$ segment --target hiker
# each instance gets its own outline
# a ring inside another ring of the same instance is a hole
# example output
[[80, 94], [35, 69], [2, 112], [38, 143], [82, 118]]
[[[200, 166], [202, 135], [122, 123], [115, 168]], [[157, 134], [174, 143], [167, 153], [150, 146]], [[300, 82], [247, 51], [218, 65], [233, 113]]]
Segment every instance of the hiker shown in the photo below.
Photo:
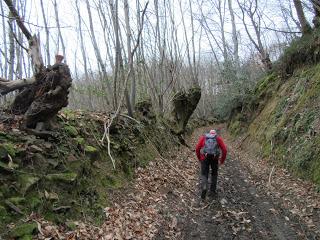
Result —
[[[212, 173], [212, 179], [210, 189], [210, 195], [216, 195], [216, 191], [218, 172], [219, 165], [223, 164], [226, 158], [227, 150], [222, 138], [217, 134], [216, 130], [210, 130], [210, 132], [206, 134], [201, 136], [196, 147], [196, 154], [199, 161], [201, 165], [201, 176], [200, 180], [201, 188], [201, 199], [204, 200], [206, 196], [207, 192], [208, 178], [210, 167], [211, 165]], [[221, 156], [219, 155], [221, 151]]]

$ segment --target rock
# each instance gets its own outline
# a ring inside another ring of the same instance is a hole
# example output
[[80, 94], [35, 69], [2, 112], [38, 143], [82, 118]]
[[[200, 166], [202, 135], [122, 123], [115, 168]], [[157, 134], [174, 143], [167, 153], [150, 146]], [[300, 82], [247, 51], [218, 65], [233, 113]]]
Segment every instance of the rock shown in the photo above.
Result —
[[29, 151], [35, 153], [40, 152], [44, 152], [42, 151], [44, 150], [39, 147], [35, 145], [31, 145], [30, 147], [29, 145]]
[[53, 211], [54, 212], [61, 213], [69, 211], [71, 208], [71, 206], [59, 206], [61, 207], [57, 207], [52, 209]]
[[69, 163], [70, 162], [74, 162], [78, 160], [73, 154], [70, 154], [67, 159]]
[[68, 172], [70, 173], [64, 173], [48, 174], [46, 177], [46, 179], [53, 181], [61, 181], [66, 183], [70, 183], [75, 181], [77, 177], [77, 174], [72, 172]]
[[77, 130], [74, 126], [66, 125], [64, 128], [67, 134], [71, 136], [72, 137], [76, 137], [78, 135], [78, 131]]
[[59, 198], [58, 194], [54, 192], [48, 192], [45, 190], [44, 194], [46, 199], [51, 200], [58, 200]]
[[44, 143], [43, 146], [44, 146], [46, 150], [51, 150], [53, 148], [53, 144], [52, 144], [48, 142]]
[[88, 145], [86, 145], [84, 151], [85, 149], [85, 154], [89, 157], [92, 162], [96, 160], [98, 156], [98, 151], [95, 147]]
[[55, 159], [47, 159], [47, 162], [54, 168], [56, 168], [58, 166], [59, 162]]
[[19, 225], [14, 228], [10, 231], [10, 236], [14, 238], [21, 238], [25, 236], [29, 236], [34, 234], [38, 232], [38, 228], [36, 223], [25, 223], [20, 225]]
[[23, 174], [18, 177], [18, 181], [21, 193], [24, 194], [36, 183], [40, 180], [40, 178], [33, 175], [27, 174]]

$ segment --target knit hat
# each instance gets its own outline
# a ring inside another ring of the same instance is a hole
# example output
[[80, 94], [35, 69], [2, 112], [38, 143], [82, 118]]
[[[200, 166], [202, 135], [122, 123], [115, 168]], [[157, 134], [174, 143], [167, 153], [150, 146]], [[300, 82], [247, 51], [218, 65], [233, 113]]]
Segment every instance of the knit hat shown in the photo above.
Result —
[[212, 135], [216, 135], [216, 133], [217, 135], [216, 130], [212, 129], [212, 131], [211, 129], [209, 133]]

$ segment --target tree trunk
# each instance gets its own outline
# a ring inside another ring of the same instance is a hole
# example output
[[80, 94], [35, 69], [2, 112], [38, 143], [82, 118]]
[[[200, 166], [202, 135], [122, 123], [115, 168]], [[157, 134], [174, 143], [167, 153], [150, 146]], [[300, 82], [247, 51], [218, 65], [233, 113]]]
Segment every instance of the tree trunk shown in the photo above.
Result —
[[[55, 18], [58, 32], [59, 40], [61, 41], [63, 56], [66, 56], [65, 46], [61, 31], [60, 25], [59, 16], [58, 8], [56, 0], [54, 0], [54, 4]], [[66, 62], [65, 58], [64, 61], [65, 62]], [[59, 52], [59, 49], [58, 50]]]
[[228, 5], [231, 18], [232, 27], [232, 31], [233, 49], [233, 59], [238, 69], [240, 63], [239, 60], [239, 45], [236, 26], [235, 20], [235, 16], [232, 5], [232, 0], [228, 0]]
[[[9, 73], [8, 77], [9, 79], [13, 79], [14, 78], [14, 74], [15, 56], [15, 51], [14, 28], [14, 17], [12, 13], [10, 11], [8, 24], [9, 26]], [[14, 0], [12, 3], [14, 7], [16, 2], [16, 1]]]
[[[8, 76], [7, 72], [8, 68], [8, 64], [7, 43], [7, 33], [6, 28], [5, 19], [6, 18], [2, 17], [2, 25], [3, 42], [3, 46], [2, 50], [3, 50], [4, 64], [4, 69], [3, 73], [2, 73], [5, 78], [9, 77]], [[1, 14], [4, 16], [5, 15], [3, 7], [3, 3], [4, 2], [0, 1]]]
[[302, 5], [301, 0], [293, 0], [295, 8], [296, 8], [297, 15], [300, 23], [300, 27], [303, 34], [305, 34], [310, 33], [312, 29], [305, 16]]
[[[126, 27], [127, 41], [127, 48], [128, 60], [128, 64], [130, 69], [133, 69], [133, 57], [131, 51], [131, 31], [129, 21], [129, 9], [128, 0], [124, 0], [124, 10]], [[135, 103], [135, 89], [136, 91], [135, 80], [134, 71], [130, 71], [128, 76], [129, 80], [129, 83], [131, 79], [131, 99], [129, 93], [126, 89], [126, 98], [128, 114], [131, 117], [133, 117], [133, 113], [134, 109], [133, 110]]]
[[[97, 60], [102, 72], [102, 79], [106, 79], [107, 78], [107, 74], [105, 64], [102, 58], [98, 45], [95, 35], [95, 31], [94, 30], [92, 17], [91, 8], [88, 0], [86, 0], [87, 10], [89, 18], [89, 22], [91, 39], [94, 49]], [[108, 89], [107, 93], [108, 97], [107, 98], [108, 104], [109, 102], [109, 98], [111, 94], [111, 87], [108, 81], [106, 81], [107, 91]]]
[[319, 28], [320, 26], [320, 0], [311, 0], [313, 5], [314, 13], [313, 23], [315, 27], [315, 28]]
[[42, 13], [43, 20], [45, 28], [46, 36], [46, 45], [45, 47], [46, 51], [47, 65], [50, 65], [50, 54], [49, 37], [49, 31], [47, 23], [47, 21], [44, 8], [43, 3], [43, 1], [40, 1]]
[[29, 53], [32, 59], [35, 72], [34, 78], [13, 81], [9, 81], [5, 79], [0, 79], [0, 92], [3, 94], [19, 89], [23, 88], [21, 92], [16, 97], [11, 107], [12, 114], [24, 114], [24, 126], [28, 128], [35, 128], [40, 122], [44, 123], [50, 121], [57, 113], [61, 108], [67, 106], [69, 89], [72, 80], [68, 65], [62, 64], [63, 56], [59, 55], [56, 55], [56, 64], [47, 69], [44, 69], [43, 64], [42, 57], [40, 53], [39, 43], [37, 37], [32, 35], [25, 26], [11, 0], [4, 0], [10, 10], [12, 18], [16, 20], [17, 24], [29, 42]]

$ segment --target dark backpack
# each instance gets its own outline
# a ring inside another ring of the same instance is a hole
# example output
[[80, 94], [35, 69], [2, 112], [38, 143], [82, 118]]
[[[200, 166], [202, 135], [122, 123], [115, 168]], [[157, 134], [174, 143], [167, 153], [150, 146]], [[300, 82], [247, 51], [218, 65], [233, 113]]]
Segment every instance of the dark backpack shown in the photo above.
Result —
[[217, 140], [217, 135], [207, 134], [205, 134], [205, 144], [203, 149], [203, 153], [205, 154], [212, 155], [216, 156], [219, 155], [219, 148]]

